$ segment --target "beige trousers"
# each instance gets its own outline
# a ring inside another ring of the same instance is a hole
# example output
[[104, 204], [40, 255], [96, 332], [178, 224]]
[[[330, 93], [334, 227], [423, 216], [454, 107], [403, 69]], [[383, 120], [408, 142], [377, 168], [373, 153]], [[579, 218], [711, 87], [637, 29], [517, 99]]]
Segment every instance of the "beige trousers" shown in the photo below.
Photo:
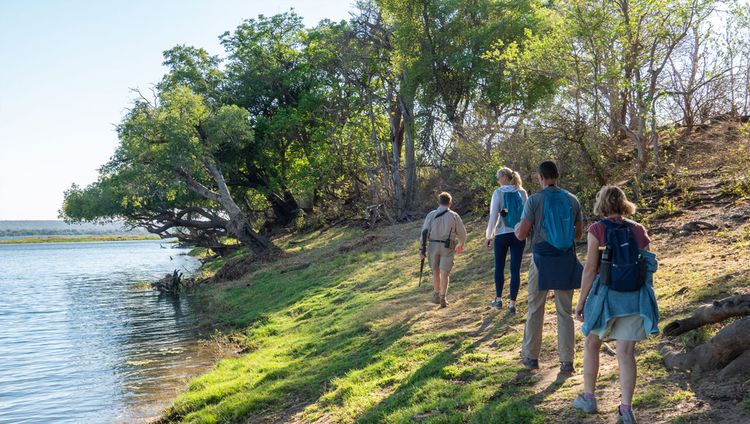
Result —
[[[548, 290], [538, 290], [538, 271], [532, 258], [528, 273], [528, 313], [525, 327], [522, 350], [523, 357], [538, 359], [541, 349], [545, 307]], [[575, 332], [572, 311], [573, 290], [555, 290], [555, 301], [557, 314], [558, 348], [559, 357], [561, 362], [573, 362], [574, 355]]]

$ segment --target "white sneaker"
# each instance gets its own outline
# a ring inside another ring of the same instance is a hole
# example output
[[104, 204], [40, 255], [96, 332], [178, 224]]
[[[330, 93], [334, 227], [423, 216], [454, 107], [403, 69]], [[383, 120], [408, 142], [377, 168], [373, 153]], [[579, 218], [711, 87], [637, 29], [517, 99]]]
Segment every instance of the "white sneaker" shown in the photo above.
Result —
[[597, 410], [597, 406], [596, 399], [594, 398], [590, 400], [586, 400], [582, 393], [573, 401], [572, 405], [574, 408], [589, 414], [595, 413]]
[[637, 421], [632, 411], [632, 409], [628, 411], [625, 413], [621, 413], [621, 412], [618, 405], [617, 412], [617, 424], [637, 424]]

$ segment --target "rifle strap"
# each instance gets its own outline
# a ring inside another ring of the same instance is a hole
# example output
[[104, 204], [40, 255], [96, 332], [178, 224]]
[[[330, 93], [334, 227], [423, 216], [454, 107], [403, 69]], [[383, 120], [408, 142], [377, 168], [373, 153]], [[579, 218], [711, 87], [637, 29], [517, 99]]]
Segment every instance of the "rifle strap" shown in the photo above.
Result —
[[[429, 236], [429, 229], [431, 225], [432, 220], [439, 218], [446, 214], [451, 209], [447, 209], [437, 214], [429, 221], [431, 222], [427, 225], [427, 229], [423, 230], [422, 235], [422, 240], [421, 238], [422, 244], [421, 248], [423, 252], [423, 254], [426, 250], [426, 246]], [[437, 240], [428, 240], [431, 242], [437, 242]], [[438, 242], [443, 242], [442, 240]], [[452, 227], [451, 230], [452, 232]]]

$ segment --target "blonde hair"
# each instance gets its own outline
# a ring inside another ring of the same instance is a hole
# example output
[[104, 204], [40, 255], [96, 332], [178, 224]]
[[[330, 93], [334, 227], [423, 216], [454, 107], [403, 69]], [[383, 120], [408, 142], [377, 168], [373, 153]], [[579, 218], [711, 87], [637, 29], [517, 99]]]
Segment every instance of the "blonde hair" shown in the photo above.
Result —
[[507, 167], [504, 167], [497, 170], [496, 176], [499, 182], [501, 175], [512, 181], [512, 184], [520, 188], [522, 187], [522, 180], [519, 173]]
[[625, 216], [628, 215], [632, 215], [636, 210], [636, 205], [628, 200], [624, 192], [619, 187], [612, 185], [606, 185], [597, 193], [594, 208], [594, 214], [605, 217], [617, 214]]

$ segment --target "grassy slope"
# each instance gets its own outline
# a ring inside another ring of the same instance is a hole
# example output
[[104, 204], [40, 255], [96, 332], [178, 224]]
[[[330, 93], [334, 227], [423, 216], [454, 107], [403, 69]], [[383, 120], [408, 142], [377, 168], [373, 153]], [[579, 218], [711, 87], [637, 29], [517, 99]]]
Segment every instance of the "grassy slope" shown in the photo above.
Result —
[[[235, 329], [229, 338], [243, 348], [241, 355], [219, 362], [212, 371], [195, 379], [169, 410], [164, 421], [209, 422], [599, 422], [610, 418], [618, 400], [616, 361], [603, 353], [600, 384], [600, 414], [589, 418], [575, 414], [568, 405], [583, 384], [580, 372], [568, 379], [558, 379], [553, 301], [548, 302], [541, 370], [530, 374], [518, 364], [525, 309], [525, 281], [519, 297], [520, 314], [514, 317], [487, 307], [492, 295], [492, 255], [480, 247], [485, 219], [469, 217], [469, 250], [457, 260], [452, 277], [449, 308], [441, 310], [430, 304], [429, 274], [421, 288], [417, 288], [418, 262], [415, 252], [418, 223], [402, 224], [367, 233], [354, 228], [333, 229], [312, 240], [301, 238], [277, 240], [289, 257], [270, 264], [238, 281], [203, 288], [206, 309], [221, 323]], [[687, 314], [696, 305], [710, 299], [748, 289], [750, 278], [747, 261], [737, 262], [750, 254], [750, 227], [745, 223], [750, 211], [745, 197], [726, 207], [709, 204], [672, 217], [651, 220], [651, 225], [662, 229], [652, 246], [662, 259], [656, 283], [664, 323]], [[655, 337], [638, 345], [639, 378], [634, 405], [644, 422], [693, 422], [750, 420], [746, 409], [750, 401], [744, 385], [745, 401], [712, 395], [718, 384], [710, 375], [693, 378], [664, 370]], [[726, 229], [677, 238], [668, 232], [693, 219], [726, 221], [726, 211], [748, 213]], [[699, 184], [710, 179], [705, 173], [681, 186], [682, 197], [674, 199], [675, 208], [694, 202], [714, 187]], [[748, 171], [740, 162], [723, 162], [683, 171], [694, 177], [722, 165], [720, 180]], [[717, 326], [684, 335], [677, 343], [693, 345], [711, 336]], [[577, 368], [581, 369], [582, 338], [578, 333]], [[674, 208], [662, 208], [654, 215], [670, 215]]]

